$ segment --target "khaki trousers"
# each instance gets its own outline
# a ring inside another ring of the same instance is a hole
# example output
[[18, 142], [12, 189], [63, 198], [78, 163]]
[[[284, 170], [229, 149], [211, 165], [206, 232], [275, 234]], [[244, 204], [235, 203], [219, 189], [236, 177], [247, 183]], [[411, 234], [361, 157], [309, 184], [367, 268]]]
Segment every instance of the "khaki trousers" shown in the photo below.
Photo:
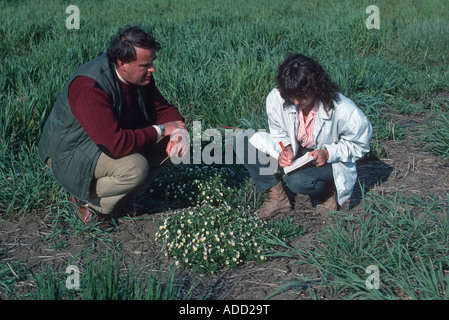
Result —
[[[115, 208], [121, 205], [126, 205], [126, 201], [131, 201], [134, 196], [139, 196], [144, 193], [166, 165], [170, 162], [165, 151], [168, 142], [165, 138], [158, 141], [154, 148], [145, 156], [138, 153], [132, 154], [118, 159], [114, 159], [101, 152], [99, 156], [91, 185], [88, 206], [104, 214], [111, 214]], [[52, 161], [50, 157], [47, 161], [48, 166], [52, 171]]]
[[111, 214], [116, 207], [121, 205], [121, 200], [131, 201], [133, 197], [142, 195], [149, 187], [162, 170], [170, 161], [167, 157], [165, 150], [168, 140], [163, 138], [156, 145], [150, 154], [145, 157], [138, 153], [133, 154], [117, 159], [111, 158], [102, 152], [96, 166], [93, 180], [91, 186], [90, 192], [89, 207], [90, 207], [104, 214]]

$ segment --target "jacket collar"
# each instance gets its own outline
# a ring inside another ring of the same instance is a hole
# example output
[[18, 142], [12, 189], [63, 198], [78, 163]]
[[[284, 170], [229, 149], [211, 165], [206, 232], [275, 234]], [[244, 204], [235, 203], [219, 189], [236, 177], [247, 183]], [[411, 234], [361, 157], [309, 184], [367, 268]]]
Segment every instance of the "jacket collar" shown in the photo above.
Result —
[[317, 117], [324, 120], [331, 120], [333, 116], [334, 110], [332, 109], [330, 109], [327, 113], [322, 102], [320, 102], [320, 106], [317, 115]]

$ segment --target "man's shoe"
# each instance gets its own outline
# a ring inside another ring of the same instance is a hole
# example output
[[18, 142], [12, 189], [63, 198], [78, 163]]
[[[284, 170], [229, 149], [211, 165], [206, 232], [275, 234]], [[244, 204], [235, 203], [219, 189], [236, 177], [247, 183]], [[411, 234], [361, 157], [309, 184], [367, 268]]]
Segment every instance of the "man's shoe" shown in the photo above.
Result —
[[276, 216], [281, 213], [285, 213], [291, 211], [291, 206], [290, 201], [283, 187], [282, 182], [279, 183], [267, 191], [267, 195], [264, 203], [256, 213], [258, 217], [262, 220], [268, 220]]
[[79, 202], [73, 195], [70, 202], [74, 203], [77, 207], [76, 208], [76, 215], [80, 218], [82, 222], [86, 225], [99, 222], [99, 228], [103, 231], [108, 231], [113, 230], [114, 226], [109, 215], [102, 214], [91, 208], [85, 203]]

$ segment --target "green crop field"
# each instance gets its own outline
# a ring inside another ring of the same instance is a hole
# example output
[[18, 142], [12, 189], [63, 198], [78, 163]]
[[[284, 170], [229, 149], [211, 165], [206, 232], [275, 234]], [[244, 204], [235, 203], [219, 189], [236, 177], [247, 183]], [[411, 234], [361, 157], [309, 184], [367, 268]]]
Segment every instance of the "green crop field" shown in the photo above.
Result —
[[[292, 0], [149, 0], [115, 1], [10, 0], [0, 2], [0, 49], [3, 57], [0, 68], [0, 221], [40, 212], [53, 212], [69, 198], [37, 159], [36, 148], [46, 117], [69, 76], [77, 67], [105, 51], [111, 39], [120, 27], [137, 23], [152, 33], [163, 47], [158, 53], [155, 77], [160, 90], [168, 100], [178, 107], [190, 126], [200, 120], [203, 130], [221, 125], [259, 129], [266, 128], [265, 98], [273, 86], [278, 65], [288, 53], [296, 52], [315, 57], [326, 69], [345, 95], [352, 99], [368, 116], [375, 129], [369, 159], [385, 156], [380, 141], [401, 139], [414, 129], [399, 125], [391, 126], [391, 115], [423, 115], [427, 129], [424, 141], [430, 153], [441, 159], [449, 159], [449, 23], [449, 0], [376, 1]], [[330, 287], [337, 298], [402, 299], [444, 299], [448, 297], [449, 243], [447, 202], [433, 203], [424, 200], [414, 201], [413, 206], [427, 215], [424, 225], [415, 220], [408, 210], [411, 200], [398, 193], [393, 199], [373, 195], [365, 211], [369, 218], [355, 221], [357, 233], [341, 220], [320, 237], [320, 245], [311, 253], [295, 248], [278, 238], [266, 241], [283, 250], [270, 254], [274, 258], [279, 255], [316, 267], [323, 276], [316, 285]], [[1, 261], [6, 248], [0, 244], [0, 289], [8, 293], [8, 298], [23, 299], [12, 289], [19, 279], [11, 273], [11, 262]], [[376, 264], [385, 275], [381, 290], [365, 290], [365, 266]], [[250, 203], [255, 206], [259, 200], [249, 201], [251, 186], [245, 185], [248, 197], [234, 187], [229, 190], [235, 208]], [[38, 298], [60, 298], [38, 272], [33, 280], [43, 288]], [[365, 9], [371, 5], [379, 7], [377, 28], [367, 28], [373, 13]], [[295, 279], [279, 290], [301, 287], [307, 280]], [[65, 9], [74, 4], [79, 10], [79, 16]], [[100, 296], [92, 293], [91, 298], [118, 298], [113, 294]], [[115, 260], [111, 257], [108, 265], [99, 267], [113, 269]], [[234, 169], [240, 180], [247, 179], [239, 169]], [[180, 292], [173, 290], [167, 297], [172, 298]], [[92, 271], [93, 266], [87, 265], [86, 274]], [[277, 226], [277, 236], [285, 226]], [[80, 28], [71, 28], [78, 20]], [[320, 295], [316, 293], [310, 297], [319, 299]], [[298, 230], [285, 230], [299, 235]], [[349, 239], [347, 234], [358, 235]], [[138, 298], [150, 298], [142, 294]]]

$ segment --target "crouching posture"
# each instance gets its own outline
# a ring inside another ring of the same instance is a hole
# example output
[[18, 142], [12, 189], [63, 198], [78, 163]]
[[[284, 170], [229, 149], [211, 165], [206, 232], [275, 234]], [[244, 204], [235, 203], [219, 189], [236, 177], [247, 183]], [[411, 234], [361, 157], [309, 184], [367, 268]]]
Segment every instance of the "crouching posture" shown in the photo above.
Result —
[[[342, 95], [323, 69], [315, 60], [300, 54], [295, 54], [288, 57], [279, 67], [275, 87], [269, 94], [266, 100], [266, 109], [270, 134], [259, 132], [250, 135], [242, 130], [234, 137], [234, 148], [238, 160], [245, 165], [259, 192], [267, 192], [266, 200], [256, 214], [265, 221], [291, 209], [291, 205], [284, 188], [284, 184], [295, 194], [297, 199], [308, 197], [316, 202], [319, 212], [323, 214], [337, 210], [351, 195], [357, 178], [356, 161], [361, 158], [368, 152], [372, 135], [372, 126], [362, 111], [349, 99]], [[290, 166], [294, 160], [308, 152], [315, 161], [288, 174], [283, 174], [280, 181], [276, 178], [278, 169]], [[267, 153], [270, 161], [265, 158]]]
[[45, 124], [38, 148], [39, 159], [50, 168], [58, 182], [72, 195], [72, 201], [77, 205], [75, 211], [86, 224], [101, 220], [100, 227], [105, 230], [113, 227], [110, 216], [117, 213], [129, 203], [135, 194], [142, 193], [156, 177], [166, 162], [166, 158], [175, 154], [179, 156], [187, 152], [188, 146], [182, 136], [188, 135], [184, 121], [177, 108], [166, 100], [157, 89], [153, 75], [155, 71], [154, 63], [159, 44], [152, 36], [140, 28], [132, 26], [121, 30], [112, 41], [107, 52], [79, 67], [72, 75], [54, 105]]

